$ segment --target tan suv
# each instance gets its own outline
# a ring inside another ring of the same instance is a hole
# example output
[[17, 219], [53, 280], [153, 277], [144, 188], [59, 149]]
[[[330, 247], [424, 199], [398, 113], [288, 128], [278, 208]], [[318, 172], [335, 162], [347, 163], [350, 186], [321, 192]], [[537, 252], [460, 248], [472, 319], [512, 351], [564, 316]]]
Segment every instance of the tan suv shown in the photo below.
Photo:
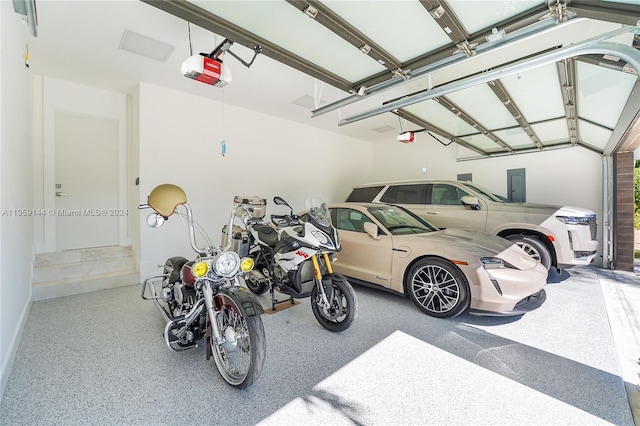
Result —
[[391, 182], [356, 186], [348, 197], [346, 202], [370, 202], [395, 204], [405, 207], [439, 228], [455, 228], [482, 231], [500, 236], [515, 242], [549, 269], [553, 265], [558, 269], [590, 264], [597, 254], [598, 245], [597, 236], [597, 220], [594, 212], [583, 208], [522, 203], [512, 203], [473, 183], [467, 182], [440, 180], [427, 181]]

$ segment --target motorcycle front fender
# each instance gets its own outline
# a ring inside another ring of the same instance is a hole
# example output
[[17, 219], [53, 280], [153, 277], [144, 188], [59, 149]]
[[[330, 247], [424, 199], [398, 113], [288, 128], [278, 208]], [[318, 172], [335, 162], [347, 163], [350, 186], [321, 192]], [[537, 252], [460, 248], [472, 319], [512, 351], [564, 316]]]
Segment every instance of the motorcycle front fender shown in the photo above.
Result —
[[233, 286], [235, 287], [221, 288], [219, 291], [214, 297], [214, 304], [218, 309], [224, 306], [226, 306], [234, 310], [240, 309], [240, 314], [246, 317], [258, 316], [264, 313], [264, 309], [255, 295], [243, 287]]
[[333, 281], [346, 281], [346, 278], [342, 275], [333, 273], [331, 274], [327, 274], [323, 275], [321, 281], [324, 292], [329, 300], [333, 298]]

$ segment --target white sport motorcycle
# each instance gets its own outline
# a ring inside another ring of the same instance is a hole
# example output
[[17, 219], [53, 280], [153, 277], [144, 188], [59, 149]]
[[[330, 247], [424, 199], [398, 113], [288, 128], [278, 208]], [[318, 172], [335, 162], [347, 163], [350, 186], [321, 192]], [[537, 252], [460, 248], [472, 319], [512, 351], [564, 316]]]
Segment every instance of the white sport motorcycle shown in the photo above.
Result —
[[[285, 200], [280, 197], [274, 197], [274, 204], [288, 206], [290, 213], [285, 215], [271, 215], [271, 223], [263, 221], [266, 210], [266, 200], [258, 197], [248, 197], [236, 196], [235, 201], [243, 225], [233, 228], [232, 236], [232, 247], [241, 256], [247, 255], [254, 259], [255, 267], [246, 277], [246, 285], [254, 294], [262, 294], [269, 290], [271, 295], [271, 308], [265, 311], [269, 314], [299, 303], [295, 299], [310, 297], [312, 310], [317, 321], [325, 328], [336, 333], [348, 329], [357, 315], [357, 303], [354, 289], [344, 276], [334, 273], [332, 268], [330, 255], [339, 252], [341, 248], [336, 228], [332, 225], [330, 214], [324, 203], [317, 199], [307, 200], [306, 212], [300, 217], [293, 214], [293, 210]], [[290, 297], [281, 301], [276, 300], [275, 291]], [[226, 239], [227, 228], [222, 232]]]

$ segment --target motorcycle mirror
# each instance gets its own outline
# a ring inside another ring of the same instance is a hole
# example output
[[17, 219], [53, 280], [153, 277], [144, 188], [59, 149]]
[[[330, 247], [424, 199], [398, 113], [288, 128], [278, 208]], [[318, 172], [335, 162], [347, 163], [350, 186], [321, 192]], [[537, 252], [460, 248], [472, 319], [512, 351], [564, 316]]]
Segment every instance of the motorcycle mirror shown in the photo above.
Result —
[[157, 213], [152, 213], [147, 217], [146, 222], [147, 220], [147, 225], [153, 228], [157, 228], [163, 225], [165, 221], [165, 218], [161, 215]]
[[275, 196], [273, 200], [276, 205], [287, 205], [288, 207], [288, 203], [282, 198], [278, 196]]
[[293, 210], [291, 206], [282, 198], [278, 196], [275, 196], [273, 200], [276, 205], [284, 205], [290, 208], [291, 212], [291, 214], [293, 214]]

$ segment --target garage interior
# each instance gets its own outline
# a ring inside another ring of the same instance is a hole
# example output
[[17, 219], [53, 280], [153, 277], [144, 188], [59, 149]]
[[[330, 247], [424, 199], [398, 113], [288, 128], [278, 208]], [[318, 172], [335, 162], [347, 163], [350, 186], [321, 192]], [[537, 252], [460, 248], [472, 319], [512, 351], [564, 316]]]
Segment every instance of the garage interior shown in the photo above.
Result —
[[[379, 424], [402, 417], [404, 423], [461, 423], [471, 418], [483, 423], [608, 423], [637, 424], [637, 358], [640, 353], [634, 261], [634, 153], [639, 146], [640, 6], [637, 1], [403, 1], [399, 2], [267, 1], [163, 1], [37, 2], [37, 25], [8, 2], [0, 4], [1, 175], [0, 190], [3, 211], [42, 211], [30, 218], [4, 213], [0, 227], [2, 424], [123, 423], [209, 423], [213, 417], [221, 424], [346, 423]], [[264, 319], [268, 350], [264, 375], [248, 393], [227, 389], [200, 350], [177, 355], [167, 353], [159, 337], [162, 319], [138, 297], [136, 283], [157, 271], [156, 265], [177, 254], [193, 257], [182, 224], [173, 220], [160, 230], [149, 229], [136, 208], [155, 185], [170, 182], [184, 187], [199, 223], [217, 240], [236, 194], [253, 193], [269, 200], [279, 194], [298, 208], [311, 193], [332, 202], [342, 202], [354, 185], [385, 180], [447, 178], [470, 173], [473, 181], [508, 197], [508, 170], [526, 169], [526, 202], [588, 207], [598, 214], [600, 254], [592, 267], [550, 272], [548, 301], [538, 310], [511, 321], [469, 316], [439, 322], [418, 313], [407, 300], [357, 287], [362, 312], [351, 332], [332, 336], [313, 324], [304, 305]], [[201, 52], [214, 56], [233, 72], [225, 87], [212, 87], [182, 76], [181, 64]], [[101, 125], [114, 147], [101, 152], [57, 145], [64, 122], [69, 129]], [[94, 207], [102, 203], [124, 214], [94, 222], [45, 213]], [[59, 172], [78, 168], [87, 193], [79, 205], [67, 204], [74, 194]], [[470, 402], [484, 392], [501, 396], [496, 404], [442, 408], [454, 401]], [[197, 398], [163, 395], [192, 385]], [[30, 394], [50, 403], [48, 411], [33, 410]], [[432, 362], [435, 369], [411, 376], [406, 370]], [[113, 160], [104, 173], [95, 158]], [[165, 407], [189, 411], [182, 420]], [[123, 417], [105, 417], [124, 405]], [[392, 389], [368, 400], [367, 395], [388, 387]], [[225, 416], [215, 412], [224, 397]], [[443, 385], [451, 377], [465, 386]], [[163, 376], [149, 366], [167, 366]], [[85, 376], [102, 385], [88, 388]], [[50, 347], [33, 346], [54, 337]], [[57, 362], [63, 373], [49, 371]], [[140, 396], [123, 402], [122, 394]], [[104, 191], [110, 198], [91, 198]], [[313, 359], [321, 347], [324, 359]], [[376, 365], [376, 377], [365, 374]], [[400, 140], [413, 132], [413, 142]]]

